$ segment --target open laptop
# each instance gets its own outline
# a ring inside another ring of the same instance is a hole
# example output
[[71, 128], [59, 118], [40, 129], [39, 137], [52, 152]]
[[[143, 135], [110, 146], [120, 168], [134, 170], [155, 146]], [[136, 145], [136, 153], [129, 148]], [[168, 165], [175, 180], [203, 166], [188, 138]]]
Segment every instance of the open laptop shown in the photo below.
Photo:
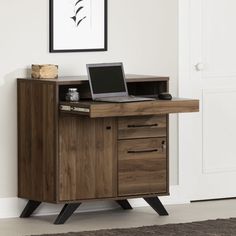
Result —
[[87, 64], [87, 69], [92, 99], [97, 101], [114, 102], [122, 103], [123, 102], [128, 102], [147, 101], [154, 100], [156, 99], [140, 97], [129, 96], [125, 79], [123, 65], [122, 63], [103, 63], [101, 64]]

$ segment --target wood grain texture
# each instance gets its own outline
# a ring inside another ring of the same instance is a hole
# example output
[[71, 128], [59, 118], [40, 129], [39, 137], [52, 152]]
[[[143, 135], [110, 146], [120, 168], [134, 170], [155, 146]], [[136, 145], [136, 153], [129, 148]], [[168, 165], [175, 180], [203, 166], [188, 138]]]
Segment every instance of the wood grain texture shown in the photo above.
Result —
[[55, 135], [57, 131], [57, 123], [55, 111], [56, 104], [56, 90], [54, 85], [41, 84], [36, 86], [34, 84], [27, 82], [18, 82], [18, 141], [19, 153], [18, 157], [19, 169], [19, 197], [37, 201], [56, 202], [56, 196], [56, 148], [57, 138]]
[[89, 199], [111, 197], [115, 197], [117, 193], [117, 124], [116, 119], [107, 118], [105, 119], [92, 119], [81, 117], [62, 115], [59, 120], [60, 134], [59, 140], [60, 148], [60, 201], [70, 200]]
[[54, 79], [58, 78], [58, 65], [47, 64], [43, 65], [37, 65], [33, 64], [31, 70], [31, 75], [33, 79]]
[[19, 82], [18, 80], [17, 87], [17, 99], [18, 107], [17, 105], [18, 121], [18, 197], [27, 197], [31, 196], [31, 181], [30, 183], [31, 177], [31, 99], [30, 101], [31, 95], [31, 83]]
[[[27, 81], [31, 80], [32, 82], [36, 82], [51, 83], [63, 85], [64, 84], [70, 85], [71, 84], [88, 84], [88, 77], [83, 75], [81, 76], [70, 76], [58, 77], [58, 79], [57, 80], [53, 79], [47, 79], [46, 81], [43, 79], [22, 78], [17, 79], [23, 81]], [[125, 76], [127, 83], [132, 82], [157, 81], [166, 81], [166, 82], [170, 79], [167, 77], [154, 76], [146, 75], [127, 74]]]
[[118, 139], [142, 138], [155, 137], [162, 137], [167, 135], [166, 132], [166, 117], [167, 116], [164, 115], [160, 116], [152, 116], [132, 117], [126, 117], [118, 118]]
[[170, 188], [170, 166], [169, 162], [170, 164], [170, 159], [169, 154], [170, 150], [169, 148], [170, 144], [169, 139], [170, 139], [169, 130], [170, 126], [169, 125], [169, 119], [170, 121], [169, 116], [171, 115], [166, 115], [167, 125], [167, 129], [166, 144], [166, 168], [167, 172], [166, 181], [167, 185], [166, 186], [166, 191], [168, 194], [169, 196]]
[[90, 109], [90, 118], [101, 117], [112, 117], [133, 116], [152, 115], [167, 114], [174, 113], [195, 112], [199, 111], [199, 100], [183, 99], [174, 99], [170, 101], [159, 100], [153, 101], [143, 102], [125, 103], [121, 104], [117, 103], [91, 104]]
[[[199, 112], [199, 100], [176, 98], [169, 101], [164, 100], [160, 100], [143, 102], [121, 103], [107, 103], [103, 102], [83, 101], [71, 104], [72, 103], [62, 102], [59, 104], [64, 105], [70, 105], [74, 107], [81, 107], [89, 109], [89, 113], [84, 114], [92, 118], [107, 117], [118, 117], [135, 116], [158, 115], [176, 113], [195, 112]], [[60, 111], [63, 112], [65, 111]], [[75, 112], [70, 112], [73, 113]]]
[[149, 138], [147, 139], [141, 139], [123, 140], [118, 142], [118, 192], [119, 196], [128, 195], [151, 193], [167, 193], [167, 168], [166, 145], [166, 138]]

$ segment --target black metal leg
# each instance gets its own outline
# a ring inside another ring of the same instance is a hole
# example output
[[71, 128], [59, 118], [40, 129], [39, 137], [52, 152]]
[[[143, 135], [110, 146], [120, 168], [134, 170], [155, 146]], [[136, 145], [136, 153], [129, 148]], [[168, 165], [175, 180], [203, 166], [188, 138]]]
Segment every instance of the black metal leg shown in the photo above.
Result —
[[168, 213], [165, 208], [161, 202], [158, 197], [153, 197], [151, 198], [144, 198], [144, 200], [157, 212], [160, 216], [164, 216], [169, 214]]
[[129, 210], [133, 209], [129, 202], [127, 201], [129, 200], [116, 200], [117, 203], [125, 210]]
[[55, 224], [59, 225], [60, 224], [64, 224], [70, 217], [74, 212], [81, 204], [82, 203], [74, 203], [72, 204], [65, 204], [63, 208], [57, 218], [54, 223]]
[[41, 203], [41, 202], [31, 200], [30, 199], [22, 212], [20, 216], [20, 218], [26, 218], [31, 216], [31, 215]]

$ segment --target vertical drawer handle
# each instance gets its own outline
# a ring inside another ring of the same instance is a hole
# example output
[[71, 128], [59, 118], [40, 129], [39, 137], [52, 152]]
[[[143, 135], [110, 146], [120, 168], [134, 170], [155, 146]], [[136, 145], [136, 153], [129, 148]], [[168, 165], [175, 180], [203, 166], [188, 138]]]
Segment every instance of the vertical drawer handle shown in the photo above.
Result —
[[145, 150], [129, 150], [126, 152], [130, 154], [141, 153], [148, 153], [157, 152], [160, 150], [156, 149], [147, 149]]
[[149, 127], [155, 127], [159, 126], [157, 123], [156, 124], [152, 124], [142, 125], [129, 125], [126, 127], [131, 128], [136, 128]]

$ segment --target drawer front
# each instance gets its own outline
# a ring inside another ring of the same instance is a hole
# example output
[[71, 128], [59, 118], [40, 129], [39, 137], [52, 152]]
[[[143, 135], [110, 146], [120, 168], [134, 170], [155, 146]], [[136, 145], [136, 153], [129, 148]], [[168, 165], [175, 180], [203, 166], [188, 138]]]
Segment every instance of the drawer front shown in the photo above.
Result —
[[161, 116], [154, 116], [134, 117], [129, 117], [119, 118], [118, 121], [118, 139], [142, 138], [151, 137], [161, 137], [166, 136], [167, 118], [166, 114]]
[[119, 196], [130, 195], [142, 194], [161, 193], [167, 193], [167, 166], [166, 143], [166, 138], [148, 138], [150, 139], [123, 140], [118, 142], [118, 192]]

